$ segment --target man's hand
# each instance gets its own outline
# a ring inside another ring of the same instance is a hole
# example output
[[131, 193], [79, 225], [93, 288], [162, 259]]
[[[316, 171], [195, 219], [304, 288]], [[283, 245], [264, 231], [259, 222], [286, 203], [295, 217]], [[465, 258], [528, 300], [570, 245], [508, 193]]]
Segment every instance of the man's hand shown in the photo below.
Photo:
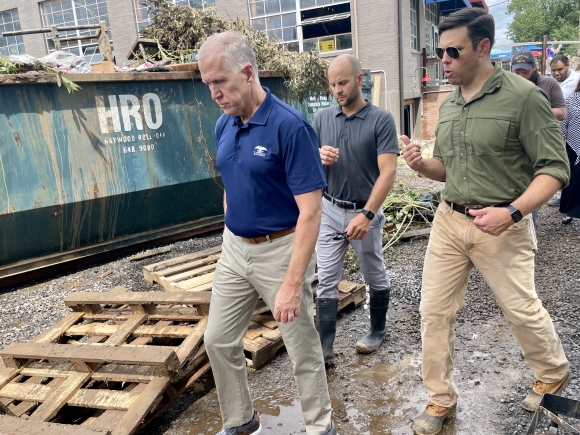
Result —
[[421, 167], [423, 158], [422, 159], [421, 148], [419, 144], [412, 144], [407, 136], [403, 135], [401, 139], [406, 145], [402, 151], [402, 155], [409, 167], [415, 171], [419, 171]]
[[286, 323], [291, 322], [300, 315], [300, 308], [302, 296], [302, 284], [297, 285], [288, 285], [284, 281], [276, 296], [274, 313], [274, 317], [277, 322]]
[[365, 238], [370, 228], [371, 221], [366, 216], [360, 213], [352, 219], [346, 229], [347, 236], [349, 240], [361, 240]]
[[487, 207], [479, 210], [470, 209], [469, 211], [470, 215], [475, 216], [474, 221], [474, 225], [479, 228], [483, 232], [497, 237], [510, 227], [514, 222], [508, 209], [504, 207]]
[[331, 165], [335, 163], [338, 159], [339, 155], [339, 149], [327, 145], [323, 145], [319, 150], [321, 160], [323, 165]]

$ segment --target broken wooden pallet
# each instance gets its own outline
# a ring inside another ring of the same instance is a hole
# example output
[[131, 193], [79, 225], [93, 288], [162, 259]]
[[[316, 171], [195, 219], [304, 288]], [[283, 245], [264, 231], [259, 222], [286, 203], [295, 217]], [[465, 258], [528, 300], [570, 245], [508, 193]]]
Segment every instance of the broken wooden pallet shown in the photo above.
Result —
[[[221, 246], [204, 250], [191, 254], [145, 266], [143, 270], [145, 279], [151, 283], [158, 283], [168, 292], [205, 292], [211, 289], [215, 269], [221, 253]], [[262, 367], [273, 360], [277, 353], [284, 345], [277, 324], [268, 307], [259, 299], [249, 329], [243, 341], [244, 348], [249, 366], [258, 369]], [[342, 280], [339, 286], [339, 311], [350, 305], [357, 306], [366, 299], [366, 291], [364, 286]]]
[[19, 434], [33, 434], [38, 433], [131, 435], [140, 429], [144, 423], [170, 403], [182, 392], [209, 370], [209, 364], [202, 341], [207, 323], [206, 311], [209, 305], [209, 293], [133, 293], [122, 287], [117, 287], [108, 293], [73, 293], [64, 302], [74, 311], [48, 330], [27, 343], [12, 343], [0, 352], [3, 363], [0, 367], [0, 409], [5, 415], [0, 418], [0, 434], [12, 434], [3, 427], [19, 427]]

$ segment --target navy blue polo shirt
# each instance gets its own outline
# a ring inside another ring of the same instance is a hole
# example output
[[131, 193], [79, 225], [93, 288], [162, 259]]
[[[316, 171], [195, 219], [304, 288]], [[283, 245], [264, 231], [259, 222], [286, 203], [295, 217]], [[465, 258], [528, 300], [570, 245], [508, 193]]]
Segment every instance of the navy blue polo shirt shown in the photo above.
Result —
[[221, 115], [216, 125], [217, 166], [225, 186], [227, 209], [225, 220], [226, 225], [235, 235], [251, 238], [294, 227], [298, 219], [299, 211], [294, 196], [306, 193], [326, 187], [325, 179], [319, 154], [317, 138], [313, 130], [301, 113], [283, 102], [270, 93], [269, 89], [263, 88], [268, 95], [250, 120], [244, 125], [238, 116]]

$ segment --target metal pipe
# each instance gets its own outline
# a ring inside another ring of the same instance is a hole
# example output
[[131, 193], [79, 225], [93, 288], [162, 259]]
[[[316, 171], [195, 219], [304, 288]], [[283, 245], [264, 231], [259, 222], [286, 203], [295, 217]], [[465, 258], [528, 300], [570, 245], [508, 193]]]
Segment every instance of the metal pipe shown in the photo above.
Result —
[[358, 31], [358, 23], [357, 25], [358, 20], [357, 5], [357, 0], [353, 0], [353, 19], [354, 23], [355, 43], [355, 57], [359, 58], [359, 50]]
[[[51, 28], [43, 28], [41, 29], [11, 31], [2, 33], [2, 36], [13, 36], [33, 34], [42, 33], [51, 33]], [[90, 24], [92, 25], [69, 26], [56, 27], [56, 31], [69, 31], [76, 30], [93, 29], [97, 29], [101, 28], [101, 24]]]
[[377, 73], [382, 73], [384, 77], [385, 95], [385, 109], [388, 110], [388, 102], [387, 83], [386, 72], [383, 70], [374, 70], [369, 72], [372, 74]]
[[399, 56], [399, 84], [400, 100], [399, 104], [400, 116], [400, 135], [404, 134], [404, 80], [403, 78], [404, 62], [403, 35], [403, 0], [398, 0], [398, 42], [399, 48], [398, 52]]
[[[427, 69], [426, 67], [417, 67], [414, 72], [414, 76], [413, 77], [415, 78], [415, 82], [413, 84], [412, 88], [414, 89], [416, 82], [416, 71], [419, 69], [423, 69], [425, 70], [425, 74], [428, 74]], [[424, 77], [421, 78], [421, 84], [422, 82], [422, 81]]]

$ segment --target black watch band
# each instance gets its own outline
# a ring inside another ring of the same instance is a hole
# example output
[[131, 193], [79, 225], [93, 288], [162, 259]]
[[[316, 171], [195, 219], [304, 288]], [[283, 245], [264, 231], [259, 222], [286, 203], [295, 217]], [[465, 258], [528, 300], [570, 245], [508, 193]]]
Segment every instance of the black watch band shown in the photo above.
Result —
[[506, 207], [509, 211], [511, 215], [512, 220], [516, 223], [522, 220], [523, 218], [523, 216], [519, 209], [510, 204], [511, 205], [507, 205]]
[[370, 211], [366, 210], [367, 209], [362, 209], [361, 213], [365, 215], [369, 220], [373, 220], [375, 216], [375, 214]]

